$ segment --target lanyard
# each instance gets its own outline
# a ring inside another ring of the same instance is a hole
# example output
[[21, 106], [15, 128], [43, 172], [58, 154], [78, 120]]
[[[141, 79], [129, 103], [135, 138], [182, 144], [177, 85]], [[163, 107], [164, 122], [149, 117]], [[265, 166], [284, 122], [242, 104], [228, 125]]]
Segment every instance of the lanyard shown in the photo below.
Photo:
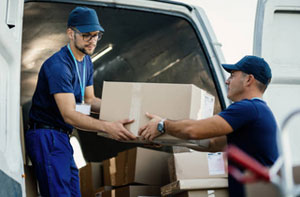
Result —
[[68, 48], [73, 58], [76, 68], [77, 73], [79, 80], [81, 92], [82, 99], [82, 103], [84, 103], [85, 86], [85, 78], [86, 68], [85, 59], [83, 59], [83, 79], [81, 82], [81, 77], [80, 75], [78, 66], [77, 61], [72, 52], [70, 48], [70, 46], [68, 43]]

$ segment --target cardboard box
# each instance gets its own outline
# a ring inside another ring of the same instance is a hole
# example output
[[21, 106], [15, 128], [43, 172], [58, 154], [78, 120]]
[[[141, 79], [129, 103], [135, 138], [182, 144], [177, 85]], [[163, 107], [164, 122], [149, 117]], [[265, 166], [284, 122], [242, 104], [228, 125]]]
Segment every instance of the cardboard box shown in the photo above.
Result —
[[103, 186], [99, 188], [95, 190], [94, 189], [94, 193], [93, 197], [96, 196], [102, 197], [101, 196], [103, 192], [112, 190], [114, 188], [111, 186]]
[[229, 194], [227, 189], [216, 189], [214, 190], [194, 190], [186, 191], [172, 196], [177, 197], [229, 197]]
[[171, 183], [178, 180], [190, 179], [211, 178], [224, 178], [228, 177], [227, 168], [227, 160], [222, 152], [213, 153], [203, 152], [188, 152], [184, 153], [177, 153], [172, 155], [169, 159], [168, 164]]
[[171, 183], [162, 187], [161, 188], [161, 194], [162, 196], [166, 196], [173, 195], [181, 193], [185, 191], [197, 190], [201, 190], [205, 189], [206, 190], [210, 189], [215, 190], [217, 189], [228, 188], [228, 179], [226, 178], [209, 178], [205, 179], [193, 179], [179, 180]]
[[90, 162], [92, 163], [87, 163], [87, 165], [79, 169], [80, 185], [81, 195], [86, 197], [90, 197], [94, 196], [95, 191], [102, 186], [103, 186], [102, 174], [103, 168], [101, 163], [97, 162]]
[[160, 197], [160, 187], [156, 186], [144, 186], [134, 185], [131, 185], [127, 186], [111, 190], [111, 191], [100, 192], [96, 193], [95, 197]]
[[[100, 115], [100, 119], [111, 121], [115, 121], [127, 118], [136, 120], [132, 124], [126, 125], [126, 128], [131, 131], [134, 135], [138, 136], [138, 131], [140, 127], [146, 124], [149, 120], [145, 115], [146, 112], [152, 113], [164, 117], [175, 120], [184, 119], [195, 119], [195, 120], [209, 117], [213, 115], [215, 97], [205, 91], [191, 84], [172, 84], [150, 83], [109, 82], [104, 82]], [[182, 145], [188, 142], [166, 134], [155, 139], [156, 143], [175, 145]], [[208, 146], [208, 140], [202, 140], [198, 141], [192, 140], [189, 144], [199, 144], [202, 146]], [[99, 132], [99, 135], [109, 137], [105, 132]], [[138, 139], [136, 142], [140, 142]]]
[[120, 153], [115, 157], [108, 160], [103, 161], [104, 173], [104, 181], [105, 185], [118, 186], [136, 183], [141, 184], [160, 186], [167, 184], [169, 181], [168, 167], [167, 161], [170, 156], [169, 153], [148, 149], [142, 148], [134, 148]]

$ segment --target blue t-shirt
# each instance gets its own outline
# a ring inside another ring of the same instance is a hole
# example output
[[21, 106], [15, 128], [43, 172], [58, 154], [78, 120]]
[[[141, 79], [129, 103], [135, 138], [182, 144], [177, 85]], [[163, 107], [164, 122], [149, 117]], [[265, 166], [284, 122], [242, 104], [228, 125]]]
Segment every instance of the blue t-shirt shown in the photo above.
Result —
[[[233, 132], [227, 135], [227, 140], [228, 144], [234, 144], [248, 154], [257, 160], [265, 166], [271, 166], [275, 162], [278, 157], [278, 152], [276, 135], [277, 129], [277, 124], [273, 114], [270, 109], [264, 101], [260, 99], [255, 99], [250, 100], [246, 99], [234, 103], [230, 105], [227, 109], [223, 111], [218, 114], [226, 120], [230, 124], [233, 129]], [[237, 182], [233, 177], [229, 176], [229, 190], [230, 196], [244, 196], [244, 190], [243, 185]], [[235, 165], [230, 162], [229, 165]]]
[[[32, 99], [32, 106], [30, 110], [30, 121], [36, 122], [58, 127], [69, 130], [73, 128], [72, 126], [64, 122], [54, 98], [54, 94], [59, 93], [73, 93], [75, 97], [76, 103], [81, 103], [82, 99], [80, 85], [75, 63], [70, 52], [66, 45], [60, 50], [45, 61], [41, 68], [38, 76], [38, 80], [35, 92]], [[81, 81], [83, 78], [83, 64], [85, 61], [86, 67], [86, 78], [85, 87], [93, 85], [93, 65], [90, 56], [85, 55], [84, 60], [81, 62], [77, 61], [79, 72], [81, 76]]]

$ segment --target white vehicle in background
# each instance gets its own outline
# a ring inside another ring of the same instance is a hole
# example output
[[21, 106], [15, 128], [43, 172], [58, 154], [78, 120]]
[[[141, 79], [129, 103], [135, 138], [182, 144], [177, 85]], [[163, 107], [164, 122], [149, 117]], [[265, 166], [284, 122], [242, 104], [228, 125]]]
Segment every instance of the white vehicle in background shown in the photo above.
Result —
[[[97, 12], [101, 23], [105, 30], [104, 38], [98, 45], [92, 58], [94, 63], [94, 83], [96, 96], [101, 97], [103, 80], [112, 81], [161, 82], [174, 83], [192, 83], [208, 91], [216, 97], [215, 114], [227, 107], [230, 103], [226, 96], [226, 87], [224, 82], [228, 74], [220, 67], [224, 60], [220, 46], [205, 14], [201, 8], [179, 2], [164, 0], [81, 0], [17, 0], [1, 0], [0, 5], [0, 160], [0, 196], [25, 196], [24, 161], [22, 154], [22, 145], [20, 139], [20, 130], [25, 129], [28, 118], [28, 112], [35, 87], [38, 72], [43, 61], [65, 44], [67, 40], [65, 33], [67, 17], [69, 13], [77, 5], [93, 7]], [[300, 43], [300, 1], [292, 0], [281, 1], [267, 0], [258, 2], [254, 42], [254, 55], [263, 56], [270, 64], [273, 71], [273, 80], [266, 94], [265, 98], [273, 110], [279, 124], [290, 111], [300, 106], [300, 58], [298, 54]], [[133, 145], [119, 143], [78, 131], [77, 136], [80, 142], [85, 158], [90, 161], [101, 161]], [[95, 147], [101, 143], [102, 148], [110, 151], [95, 154]], [[300, 155], [293, 152], [296, 163], [300, 163]], [[300, 146], [295, 143], [300, 136], [298, 133], [293, 143], [295, 149]], [[298, 128], [295, 123], [291, 129]], [[22, 114], [24, 119], [19, 119]]]
[[[299, 54], [300, 46], [300, 22], [300, 1], [292, 0], [281, 1], [277, 0], [267, 1], [258, 1], [258, 5], [254, 36], [254, 43], [253, 54], [259, 56], [263, 57], [268, 61], [271, 66], [273, 76], [272, 81], [265, 94], [264, 98], [273, 111], [275, 115], [279, 125], [282, 125], [283, 121], [291, 112], [300, 108], [300, 58]], [[299, 143], [300, 135], [298, 131], [300, 127], [300, 118], [296, 116], [287, 128], [290, 132], [290, 137], [291, 153], [294, 165], [300, 165]]]

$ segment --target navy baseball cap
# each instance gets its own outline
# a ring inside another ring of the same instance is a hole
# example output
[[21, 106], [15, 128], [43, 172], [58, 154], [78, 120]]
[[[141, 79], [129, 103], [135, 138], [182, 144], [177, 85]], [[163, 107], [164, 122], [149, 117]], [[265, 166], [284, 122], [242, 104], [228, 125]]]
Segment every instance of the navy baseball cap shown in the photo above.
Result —
[[267, 62], [262, 58], [255, 56], [245, 56], [239, 61], [235, 64], [222, 64], [223, 68], [228, 72], [230, 72], [234, 70], [241, 71], [248, 74], [252, 74], [254, 77], [256, 79], [266, 85], [269, 83], [272, 77], [271, 69], [270, 68]]
[[97, 14], [95, 10], [87, 7], [75, 7], [77, 8], [73, 9], [69, 15], [68, 22], [68, 27], [75, 27], [82, 33], [84, 33], [98, 31], [104, 32], [104, 30], [102, 26], [100, 25]]

